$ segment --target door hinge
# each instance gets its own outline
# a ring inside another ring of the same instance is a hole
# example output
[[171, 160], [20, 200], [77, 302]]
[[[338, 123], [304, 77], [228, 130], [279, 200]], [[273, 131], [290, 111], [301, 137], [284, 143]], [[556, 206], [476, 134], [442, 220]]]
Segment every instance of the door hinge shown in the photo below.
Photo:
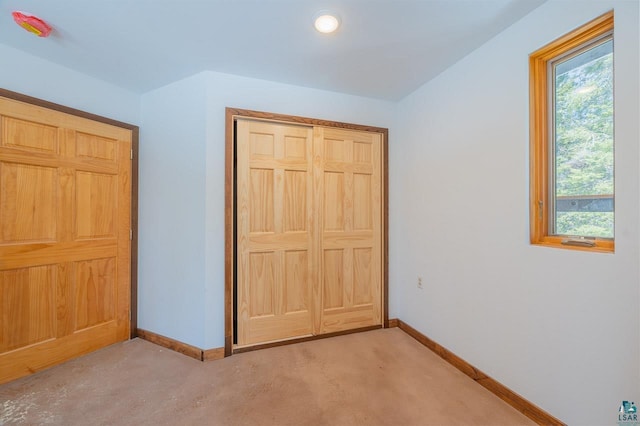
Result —
[[130, 229], [130, 240], [132, 240], [133, 234], [132, 229]]
[[133, 160], [133, 151], [131, 148], [130, 153], [130, 159]]

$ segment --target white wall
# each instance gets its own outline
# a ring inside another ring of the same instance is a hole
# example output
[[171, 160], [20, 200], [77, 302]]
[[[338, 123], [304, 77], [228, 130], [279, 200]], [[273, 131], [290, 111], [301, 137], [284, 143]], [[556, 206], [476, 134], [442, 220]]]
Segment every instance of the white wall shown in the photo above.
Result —
[[97, 79], [85, 75], [2, 44], [0, 44], [0, 87], [9, 90], [99, 115], [131, 124], [137, 125], [140, 117], [140, 96], [134, 93]]
[[[621, 400], [640, 400], [639, 281], [639, 149], [639, 56], [638, 3], [634, 1], [553, 1], [549, 1], [399, 103], [398, 120], [390, 154], [390, 291], [396, 299], [399, 317], [499, 381], [569, 424], [615, 424]], [[528, 54], [558, 37], [615, 7], [616, 253], [600, 254], [530, 246], [528, 238]], [[423, 276], [424, 290], [417, 289], [416, 276]]]
[[205, 143], [206, 95], [204, 78], [197, 75], [143, 95], [139, 165], [139, 249], [138, 290], [138, 327], [201, 347], [204, 341], [205, 245], [205, 187], [206, 147]]
[[212, 72], [204, 72], [197, 75], [146, 94], [142, 98], [142, 129], [140, 163], [140, 235], [139, 284], [139, 327], [203, 348], [224, 347], [224, 197], [225, 107], [259, 110], [384, 127], [391, 127], [394, 104], [387, 102]]

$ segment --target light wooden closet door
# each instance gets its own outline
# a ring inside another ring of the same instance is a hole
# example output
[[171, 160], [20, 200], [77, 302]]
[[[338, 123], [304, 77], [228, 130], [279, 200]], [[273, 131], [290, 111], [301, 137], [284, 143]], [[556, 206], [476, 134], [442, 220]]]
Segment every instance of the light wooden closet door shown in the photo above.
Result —
[[130, 265], [131, 131], [0, 97], [0, 383], [28, 374], [129, 337], [130, 305]]
[[307, 127], [243, 120], [237, 120], [237, 127], [237, 288], [237, 342], [239, 346], [285, 339], [312, 334], [312, 321], [311, 282], [315, 274], [314, 265], [315, 254], [312, 243], [312, 164], [313, 132]]
[[315, 131], [316, 147], [315, 157], [322, 158], [314, 170], [316, 181], [314, 190], [321, 208], [316, 213], [317, 223], [321, 226], [319, 272], [322, 299], [319, 303], [319, 333], [326, 333], [382, 324], [382, 218], [381, 135], [377, 133], [317, 127]]

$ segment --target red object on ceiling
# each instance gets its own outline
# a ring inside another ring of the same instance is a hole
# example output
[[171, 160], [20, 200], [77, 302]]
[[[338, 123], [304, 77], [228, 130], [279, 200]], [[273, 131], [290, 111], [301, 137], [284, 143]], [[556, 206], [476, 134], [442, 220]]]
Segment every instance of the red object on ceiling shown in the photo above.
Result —
[[52, 27], [48, 25], [45, 21], [35, 16], [28, 13], [17, 11], [13, 11], [12, 15], [16, 23], [22, 27], [26, 30], [40, 37], [45, 37], [49, 36], [52, 30]]

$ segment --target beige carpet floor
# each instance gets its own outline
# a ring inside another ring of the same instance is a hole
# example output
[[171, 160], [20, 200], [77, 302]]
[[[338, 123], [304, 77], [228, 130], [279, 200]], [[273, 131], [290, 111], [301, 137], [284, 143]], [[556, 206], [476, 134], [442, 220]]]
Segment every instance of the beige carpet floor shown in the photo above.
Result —
[[139, 339], [115, 345], [36, 374], [0, 386], [0, 425], [26, 424], [77, 425], [396, 425], [524, 425], [532, 422], [400, 330], [396, 328], [355, 334], [240, 354], [217, 361], [201, 362]]

